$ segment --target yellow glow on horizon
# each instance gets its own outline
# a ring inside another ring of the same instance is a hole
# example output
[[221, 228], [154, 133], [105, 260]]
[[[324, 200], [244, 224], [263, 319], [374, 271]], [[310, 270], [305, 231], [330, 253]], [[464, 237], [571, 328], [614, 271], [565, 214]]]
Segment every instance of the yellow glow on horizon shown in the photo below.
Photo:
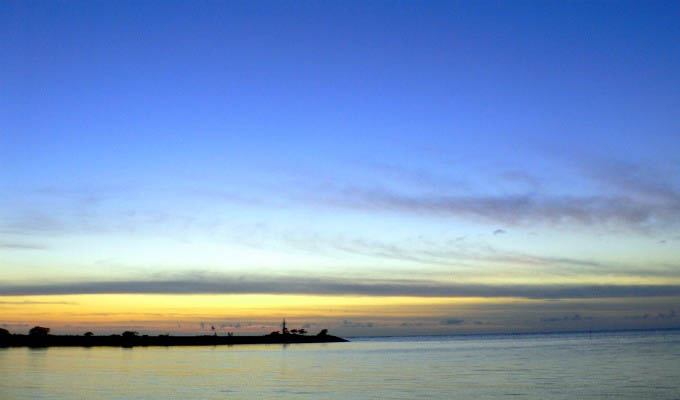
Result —
[[222, 333], [235, 330], [240, 334], [259, 334], [276, 330], [284, 317], [293, 326], [301, 327], [310, 323], [310, 329], [332, 328], [336, 330], [349, 329], [370, 322], [374, 328], [390, 334], [400, 329], [422, 329], [427, 332], [451, 329], [441, 321], [464, 320], [465, 324], [454, 324], [455, 330], [506, 329], [514, 324], [520, 329], [531, 325], [530, 321], [546, 315], [584, 314], [586, 318], [596, 313], [623, 317], [634, 312], [638, 314], [653, 313], [677, 302], [678, 298], [624, 298], [569, 299], [485, 298], [396, 297], [376, 296], [239, 295], [89, 294], [85, 295], [21, 296], [0, 296], [0, 322], [13, 333], [25, 333], [34, 325], [50, 326], [55, 334], [81, 334], [89, 330], [101, 334], [119, 333], [125, 330], [136, 330], [144, 333], [163, 332], [183, 334], [209, 334], [213, 325]]
[[31, 324], [40, 321], [53, 321], [57, 323], [104, 323], [123, 320], [128, 321], [198, 321], [206, 319], [276, 319], [286, 316], [331, 318], [336, 317], [381, 315], [386, 316], [423, 316], [434, 315], [432, 310], [447, 306], [464, 308], [473, 304], [492, 303], [530, 302], [524, 299], [472, 298], [332, 296], [282, 295], [192, 295], [107, 294], [100, 295], [21, 296], [0, 298], [3, 317], [8, 321]]

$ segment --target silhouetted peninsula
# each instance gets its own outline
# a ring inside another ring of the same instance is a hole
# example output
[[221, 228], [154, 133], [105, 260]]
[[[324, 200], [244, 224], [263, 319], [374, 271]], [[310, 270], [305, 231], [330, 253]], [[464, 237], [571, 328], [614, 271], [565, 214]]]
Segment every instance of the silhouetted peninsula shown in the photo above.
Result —
[[171, 336], [167, 334], [158, 336], [140, 335], [133, 331], [128, 331], [118, 334], [103, 336], [98, 336], [88, 332], [83, 335], [49, 335], [49, 328], [32, 329], [28, 335], [20, 334], [11, 334], [4, 332], [0, 336], [0, 347], [29, 347], [76, 346], [86, 347], [99, 346], [129, 347], [142, 346], [203, 346], [253, 344], [278, 344], [348, 342], [348, 340], [328, 334], [326, 328], [315, 335], [306, 335], [306, 330], [298, 330], [294, 333], [285, 329], [285, 324], [283, 330], [260, 336], [235, 336], [230, 333], [226, 336], [209, 335], [189, 336]]

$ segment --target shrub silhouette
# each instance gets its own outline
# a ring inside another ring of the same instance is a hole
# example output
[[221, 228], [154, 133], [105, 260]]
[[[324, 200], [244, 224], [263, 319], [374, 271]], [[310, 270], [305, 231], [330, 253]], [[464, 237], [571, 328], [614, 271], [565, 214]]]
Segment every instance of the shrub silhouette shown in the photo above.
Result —
[[0, 329], [0, 337], [6, 336], [10, 336], [11, 335], [9, 331], [7, 329], [1, 328]]
[[37, 326], [29, 330], [29, 335], [32, 336], [47, 336], [50, 330], [50, 328], [49, 328]]
[[140, 334], [138, 332], [134, 331], [126, 331], [121, 335], [125, 338], [129, 338], [136, 337]]
[[93, 333], [91, 332], [87, 332], [83, 335], [86, 337], [90, 337], [93, 336]]

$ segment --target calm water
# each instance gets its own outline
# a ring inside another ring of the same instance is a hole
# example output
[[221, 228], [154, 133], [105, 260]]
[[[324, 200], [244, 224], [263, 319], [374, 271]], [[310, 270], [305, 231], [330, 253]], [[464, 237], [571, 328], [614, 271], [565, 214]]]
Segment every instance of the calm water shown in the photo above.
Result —
[[326, 399], [412, 399], [416, 398], [467, 399], [525, 398], [538, 399], [680, 399], [680, 331], [666, 332], [496, 336], [378, 338], [356, 338], [352, 343], [253, 346], [170, 348], [155, 347], [130, 349], [98, 348], [0, 349], [0, 399], [140, 399], [163, 398], [201, 399], [283, 399], [287, 398]]

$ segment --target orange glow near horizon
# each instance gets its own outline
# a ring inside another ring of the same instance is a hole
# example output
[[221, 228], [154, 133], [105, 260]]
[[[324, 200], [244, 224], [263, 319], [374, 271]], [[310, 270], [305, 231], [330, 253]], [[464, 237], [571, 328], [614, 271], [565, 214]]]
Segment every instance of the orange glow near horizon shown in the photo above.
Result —
[[6, 297], [0, 299], [4, 320], [16, 324], [50, 323], [57, 326], [74, 325], [108, 326], [113, 324], [142, 322], [150, 327], [164, 327], [177, 321], [190, 322], [224, 320], [267, 320], [276, 321], [281, 317], [304, 319], [324, 319], [374, 316], [411, 318], [437, 315], [442, 307], [463, 309], [470, 305], [488, 303], [527, 302], [531, 300], [512, 299], [395, 297], [327, 296], [283, 295], [158, 295], [139, 294], [135, 295], [81, 295]]
[[[49, 326], [54, 334], [81, 334], [89, 330], [99, 334], [119, 333], [125, 330], [135, 330], [141, 333], [210, 334], [213, 325], [220, 334], [231, 331], [241, 334], [260, 334], [279, 329], [280, 320], [285, 317], [292, 327], [306, 327], [311, 334], [326, 327], [339, 334], [391, 335], [405, 332], [424, 334], [460, 332], [521, 331], [537, 331], [559, 327], [559, 322], [550, 322], [550, 326], [540, 321], [566, 321], [580, 329], [590, 329], [592, 322], [620, 320], [621, 327], [634, 327], [642, 321], [651, 327], [666, 320], [654, 317], [661, 312], [668, 312], [668, 305], [677, 303], [677, 298], [532, 299], [520, 298], [451, 298], [429, 297], [269, 295], [209, 295], [87, 294], [89, 295], [11, 296], [0, 297], [1, 326], [13, 333], [26, 333], [33, 325]], [[643, 321], [636, 316], [652, 315]]]

